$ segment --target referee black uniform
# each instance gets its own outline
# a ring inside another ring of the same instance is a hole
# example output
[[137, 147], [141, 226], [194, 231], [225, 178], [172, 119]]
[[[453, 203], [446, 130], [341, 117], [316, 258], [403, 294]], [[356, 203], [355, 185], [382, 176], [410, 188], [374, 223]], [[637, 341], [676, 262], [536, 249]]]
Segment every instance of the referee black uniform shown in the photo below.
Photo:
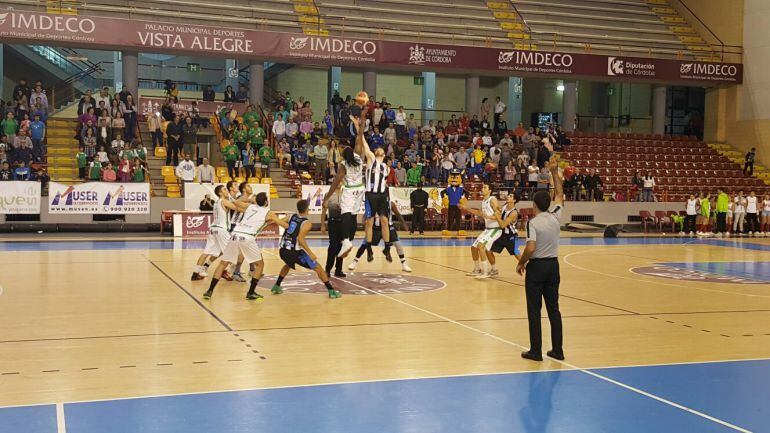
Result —
[[412, 217], [410, 234], [418, 231], [420, 235], [424, 233], [425, 212], [429, 202], [429, 196], [427, 192], [422, 189], [422, 183], [418, 183], [417, 188], [410, 195], [410, 205], [412, 209]]
[[548, 357], [564, 360], [562, 325], [562, 321], [558, 303], [559, 294], [560, 274], [558, 258], [558, 247], [560, 236], [560, 227], [561, 205], [556, 205], [552, 210], [549, 192], [538, 191], [533, 198], [535, 209], [540, 212], [527, 223], [527, 247], [518, 265], [526, 265], [525, 287], [530, 338], [530, 350], [521, 354], [524, 358], [538, 361], [542, 360], [541, 308], [544, 299], [551, 329], [552, 350], [547, 353]]
[[332, 194], [326, 205], [325, 214], [321, 218], [327, 217], [327, 227], [329, 240], [325, 270], [328, 275], [331, 275], [331, 270], [333, 266], [335, 270], [334, 276], [338, 277], [346, 277], [342, 270], [343, 262], [343, 258], [337, 256], [342, 247], [342, 240], [346, 237], [343, 228], [342, 215], [339, 200], [339, 191], [330, 193]]

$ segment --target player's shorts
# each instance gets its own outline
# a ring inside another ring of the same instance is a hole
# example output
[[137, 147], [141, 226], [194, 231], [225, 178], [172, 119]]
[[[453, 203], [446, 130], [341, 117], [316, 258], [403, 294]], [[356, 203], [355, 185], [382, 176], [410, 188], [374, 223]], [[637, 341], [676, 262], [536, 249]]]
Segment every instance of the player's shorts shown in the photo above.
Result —
[[261, 250], [254, 236], [242, 234], [235, 232], [232, 236], [221, 258], [222, 261], [230, 263], [237, 263], [239, 255], [243, 255], [245, 262], [251, 264], [262, 260]]
[[366, 192], [365, 197], [365, 218], [371, 218], [375, 216], [387, 216], [390, 209], [389, 197], [388, 193]]
[[365, 189], [363, 185], [356, 187], [348, 187], [344, 186], [341, 188], [340, 199], [341, 214], [350, 213], [354, 215], [359, 215], [364, 203]]
[[473, 247], [477, 247], [482, 244], [485, 248], [490, 248], [493, 243], [502, 236], [503, 229], [499, 228], [490, 228], [484, 230], [476, 239], [472, 245]]
[[307, 252], [303, 250], [290, 250], [281, 248], [279, 252], [280, 257], [289, 268], [294, 269], [296, 265], [309, 269], [313, 269], [317, 267], [317, 262], [313, 260]]
[[212, 227], [208, 236], [203, 253], [207, 255], [218, 256], [224, 252], [231, 238], [231, 234], [225, 229], [217, 227]]
[[[382, 240], [382, 231], [376, 225], [372, 232], [372, 241], [371, 245], [375, 246], [379, 244]], [[399, 241], [398, 233], [395, 227], [390, 227], [390, 242], [393, 243]]]
[[764, 217], [770, 217], [770, 210], [763, 210], [761, 214]]
[[511, 255], [517, 255], [516, 244], [516, 239], [519, 237], [515, 234], [510, 235], [503, 233], [503, 235], [493, 243], [490, 249], [492, 252], [498, 254], [505, 250]]

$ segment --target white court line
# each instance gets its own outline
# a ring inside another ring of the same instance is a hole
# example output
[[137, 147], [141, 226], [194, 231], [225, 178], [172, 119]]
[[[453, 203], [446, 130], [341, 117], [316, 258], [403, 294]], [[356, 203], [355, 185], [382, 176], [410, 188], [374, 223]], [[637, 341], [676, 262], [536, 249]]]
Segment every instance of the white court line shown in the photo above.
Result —
[[57, 433], [66, 433], [66, 424], [64, 410], [64, 403], [57, 403], [56, 406], [57, 428]]
[[[652, 284], [673, 287], [681, 289], [690, 289], [707, 292], [733, 295], [751, 297], [766, 298], [770, 298], [770, 295], [752, 294], [704, 288], [685, 284], [675, 284], [659, 281], [652, 279], [643, 279], [635, 278], [619, 275], [614, 275], [576, 265], [568, 260], [573, 256], [589, 252], [596, 252], [594, 248], [590, 250], [582, 250], [567, 254], [563, 257], [563, 261], [570, 266], [576, 269], [608, 277], [633, 281], [637, 283], [641, 281]], [[611, 247], [607, 250], [622, 248], [631, 248], [629, 247]]]
[[[674, 402], [634, 387], [615, 380], [594, 372], [584, 369], [570, 363], [548, 358], [552, 361], [623, 388], [671, 406], [743, 433], [752, 433], [751, 431]], [[528, 348], [512, 341], [503, 338], [490, 333], [456, 321], [447, 317], [382, 293], [378, 293], [363, 286], [347, 281], [347, 283], [414, 309], [482, 335], [486, 336], [501, 342], [524, 350], [528, 350]]]

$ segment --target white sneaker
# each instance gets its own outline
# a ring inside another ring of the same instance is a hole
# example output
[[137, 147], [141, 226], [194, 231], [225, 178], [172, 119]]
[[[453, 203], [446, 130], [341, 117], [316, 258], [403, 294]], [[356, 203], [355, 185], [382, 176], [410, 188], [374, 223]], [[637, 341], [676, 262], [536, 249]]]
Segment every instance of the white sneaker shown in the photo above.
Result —
[[474, 269], [473, 271], [466, 273], [466, 276], [469, 276], [474, 277], [482, 274], [482, 271], [479, 269]]
[[337, 256], [337, 257], [341, 257], [345, 255], [351, 251], [353, 247], [353, 244], [349, 239], [345, 238], [342, 242], [342, 246], [340, 251]]
[[694, 236], [694, 232], [690, 231], [689, 234], [690, 237]]
[[499, 274], [499, 270], [497, 269], [492, 269], [489, 271], [489, 275], [492, 276], [498, 276]]
[[679, 236], [685, 236], [685, 232], [681, 231], [679, 232]]
[[490, 273], [485, 273], [481, 272], [473, 278], [478, 279], [487, 279], [491, 277]]
[[407, 272], [412, 272], [412, 270], [406, 262], [405, 262], [403, 263], [402, 264], [402, 271]]
[[208, 275], [206, 269], [207, 268], [202, 268], [200, 272], [198, 272], [199, 275], [203, 277], [207, 277]]
[[748, 232], [748, 237], [753, 237], [754, 235], [755, 234], [751, 231]]
[[356, 269], [357, 268], [358, 260], [353, 260], [348, 266], [348, 270], [350, 270], [352, 271]]

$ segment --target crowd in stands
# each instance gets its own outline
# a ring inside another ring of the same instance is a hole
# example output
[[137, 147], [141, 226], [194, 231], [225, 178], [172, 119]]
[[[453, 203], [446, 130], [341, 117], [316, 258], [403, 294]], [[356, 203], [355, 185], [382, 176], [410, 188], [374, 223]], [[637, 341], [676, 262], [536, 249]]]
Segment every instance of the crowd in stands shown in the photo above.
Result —
[[146, 182], [149, 177], [147, 167], [147, 151], [138, 135], [138, 117], [136, 104], [130, 91], [124, 86], [120, 92], [110, 95], [108, 87], [101, 88], [96, 96], [89, 90], [82, 96], [77, 105], [79, 150], [76, 156], [79, 178], [83, 180], [110, 182]]
[[31, 88], [26, 79], [21, 77], [13, 90], [11, 100], [6, 101], [0, 100], [0, 106], [3, 110], [2, 117], [0, 121], [0, 181], [16, 180], [41, 182], [45, 186], [50, 179], [44, 166], [46, 159], [45, 139], [46, 135], [46, 123], [49, 111], [48, 99], [42, 83], [38, 79]]

